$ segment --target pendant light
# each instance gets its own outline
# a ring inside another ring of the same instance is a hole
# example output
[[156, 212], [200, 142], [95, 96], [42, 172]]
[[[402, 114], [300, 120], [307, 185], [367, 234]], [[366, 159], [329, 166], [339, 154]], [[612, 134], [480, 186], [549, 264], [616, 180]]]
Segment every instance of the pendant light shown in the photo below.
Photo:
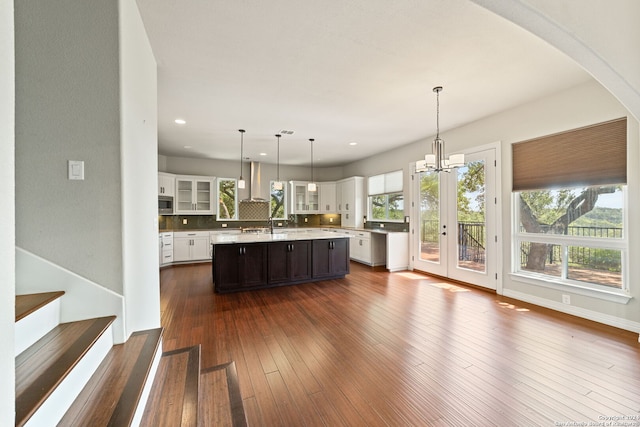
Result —
[[452, 169], [464, 166], [464, 154], [453, 154], [448, 158], [445, 157], [445, 143], [439, 136], [439, 94], [443, 89], [440, 85], [432, 89], [436, 93], [437, 103], [437, 118], [436, 122], [437, 126], [437, 130], [436, 137], [432, 144], [432, 153], [425, 155], [424, 160], [420, 160], [416, 162], [416, 172], [432, 171], [435, 172], [450, 172]]
[[280, 148], [279, 150], [280, 143], [280, 139], [281, 135], [280, 134], [276, 134], [277, 140], [277, 175], [276, 180], [273, 184], [273, 189], [276, 190], [282, 190], [283, 188], [283, 183], [280, 181], [279, 176], [279, 168]]
[[313, 172], [314, 172], [313, 163], [313, 144], [314, 140], [313, 138], [309, 139], [311, 150], [311, 180], [308, 184], [307, 186], [307, 190], [311, 192], [315, 192], [317, 189], [317, 187], [314, 181], [314, 177]]
[[240, 132], [241, 136], [241, 143], [240, 164], [240, 176], [237, 185], [239, 189], [244, 189], [246, 185], [245, 180], [244, 180], [242, 175], [243, 157], [243, 136], [246, 130], [242, 129], [237, 130]]

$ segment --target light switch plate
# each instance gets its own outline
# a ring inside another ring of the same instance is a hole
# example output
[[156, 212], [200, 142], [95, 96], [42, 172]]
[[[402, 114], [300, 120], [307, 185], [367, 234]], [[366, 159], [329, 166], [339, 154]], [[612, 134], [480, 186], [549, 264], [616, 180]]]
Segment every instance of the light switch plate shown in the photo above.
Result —
[[84, 180], [84, 161], [76, 161], [68, 160], [68, 180]]

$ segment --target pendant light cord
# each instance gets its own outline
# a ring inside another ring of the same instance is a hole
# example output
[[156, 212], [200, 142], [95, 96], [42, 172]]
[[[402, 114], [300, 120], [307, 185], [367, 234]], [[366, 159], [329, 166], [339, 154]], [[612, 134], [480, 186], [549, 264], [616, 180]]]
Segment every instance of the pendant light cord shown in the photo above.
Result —
[[279, 177], [279, 165], [280, 151], [279, 147], [280, 143], [280, 139], [281, 135], [279, 134], [274, 135], [277, 137], [277, 182], [280, 182]]
[[243, 178], [242, 175], [243, 169], [242, 171], [243, 153], [243, 137], [245, 130], [241, 129], [239, 129], [239, 131], [241, 134], [241, 147], [240, 166], [240, 180], [244, 179]]
[[311, 144], [311, 181], [313, 184], [314, 180], [314, 173], [313, 154], [313, 145], [314, 139], [309, 139], [309, 140]]

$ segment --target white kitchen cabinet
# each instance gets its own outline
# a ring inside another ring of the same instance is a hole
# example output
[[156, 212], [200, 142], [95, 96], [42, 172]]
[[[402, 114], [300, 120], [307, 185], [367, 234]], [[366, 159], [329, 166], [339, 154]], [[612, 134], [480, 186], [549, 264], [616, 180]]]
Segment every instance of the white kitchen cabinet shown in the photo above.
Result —
[[176, 214], [213, 214], [214, 208], [213, 201], [213, 197], [215, 193], [214, 184], [215, 177], [176, 176], [175, 185], [175, 192], [174, 209]]
[[173, 232], [163, 232], [159, 234], [160, 248], [160, 266], [164, 266], [173, 262]]
[[319, 213], [323, 214], [334, 213], [338, 213], [337, 205], [336, 190], [336, 182], [324, 182], [318, 184], [320, 202], [319, 203]]
[[350, 236], [350, 259], [372, 266], [381, 266], [386, 264], [386, 234], [359, 230], [347, 229], [341, 229], [340, 232]]
[[391, 232], [387, 234], [386, 263], [387, 269], [391, 272], [403, 270], [407, 270], [409, 267], [409, 232]]
[[341, 215], [341, 225], [345, 227], [361, 228], [364, 224], [364, 213], [363, 209], [364, 201], [364, 177], [351, 177], [346, 179], [338, 181], [337, 184], [339, 187], [340, 200], [338, 203], [338, 211]]
[[308, 191], [308, 182], [298, 181], [290, 181], [291, 191], [291, 213], [296, 214], [314, 214], [319, 213], [320, 189], [318, 185], [315, 191]]
[[367, 264], [371, 264], [371, 236], [369, 232], [355, 232], [354, 237], [350, 239], [350, 254], [351, 258], [357, 261]]
[[210, 231], [196, 231], [194, 232], [174, 232], [173, 241], [173, 262], [196, 261], [210, 260]]
[[158, 172], [158, 196], [168, 196], [175, 197], [175, 175], [162, 172]]

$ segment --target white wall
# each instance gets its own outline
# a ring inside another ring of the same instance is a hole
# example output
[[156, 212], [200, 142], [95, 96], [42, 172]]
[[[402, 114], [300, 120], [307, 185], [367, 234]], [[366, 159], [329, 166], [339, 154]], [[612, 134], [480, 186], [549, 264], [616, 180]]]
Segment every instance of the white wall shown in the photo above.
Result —
[[[93, 0], [71, 0], [63, 2], [42, 1], [15, 1], [16, 97], [16, 245], [122, 295], [122, 216], [118, 32], [118, 6], [116, 2]], [[81, 160], [85, 162], [85, 181], [67, 180], [67, 160]]]
[[[446, 132], [440, 136], [447, 142], [448, 152], [501, 141], [502, 149], [501, 164], [502, 168], [501, 187], [498, 193], [503, 205], [501, 236], [504, 253], [500, 275], [504, 292], [517, 294], [528, 301], [550, 306], [631, 330], [637, 330], [640, 325], [640, 287], [637, 280], [640, 276], [640, 265], [631, 262], [629, 273], [633, 299], [627, 304], [618, 304], [578, 295], [572, 295], [572, 307], [554, 303], [561, 301], [561, 293], [567, 293], [515, 282], [510, 278], [511, 216], [511, 144], [533, 138], [629, 115], [628, 159], [629, 218], [636, 218], [640, 213], [640, 173], [640, 135], [638, 123], [613, 95], [594, 81], [543, 99], [503, 112]], [[368, 176], [404, 166], [405, 173], [409, 173], [408, 164], [430, 151], [431, 137], [388, 152], [345, 166], [345, 175], [359, 175]], [[629, 257], [632, 261], [640, 256], [640, 227], [636, 221], [629, 221], [630, 244]], [[409, 201], [409, 182], [405, 174], [405, 197]]]
[[572, 58], [621, 101], [636, 119], [640, 121], [640, 54], [640, 27], [637, 20], [640, 15], [640, 3], [636, 0], [617, 0], [610, 2], [594, 0], [471, 0], [478, 4], [509, 20], [545, 40]]
[[128, 337], [132, 331], [160, 327], [159, 270], [157, 251], [158, 240], [157, 191], [157, 83], [156, 63], [135, 2], [131, 0], [119, 0], [120, 58], [121, 148], [122, 210], [122, 255], [125, 304], [125, 323]]
[[2, 347], [0, 354], [0, 425], [15, 425], [15, 370], [14, 347], [15, 295], [15, 226], [14, 173], [15, 169], [14, 154], [15, 129], [14, 124], [15, 117], [14, 112], [14, 25], [13, 2], [0, 2], [0, 191], [3, 207], [0, 211], [0, 268], [2, 274], [2, 285], [0, 285], [0, 340]]

